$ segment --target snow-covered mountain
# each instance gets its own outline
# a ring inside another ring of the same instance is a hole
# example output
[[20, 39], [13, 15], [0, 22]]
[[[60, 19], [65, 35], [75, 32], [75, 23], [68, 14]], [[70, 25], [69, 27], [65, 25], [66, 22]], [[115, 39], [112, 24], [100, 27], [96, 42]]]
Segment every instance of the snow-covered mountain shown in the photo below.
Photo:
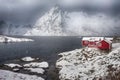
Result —
[[4, 25], [7, 26], [7, 27], [3, 29], [3, 34], [10, 35], [17, 35], [32, 36], [64, 36], [66, 35], [64, 31], [64, 17], [63, 19], [64, 15], [64, 11], [63, 11], [58, 7], [56, 6], [54, 7], [49, 11], [37, 20], [35, 24], [34, 24], [32, 28], [30, 25], [20, 25], [8, 24]]
[[63, 20], [64, 22], [63, 17], [62, 13], [64, 13], [58, 8], [60, 7], [55, 7], [53, 8], [38, 20], [35, 24], [33, 28], [29, 31], [26, 31], [28, 32], [24, 35], [35, 35], [48, 36], [52, 36], [50, 35], [54, 36], [58, 36], [65, 35], [63, 25]]
[[41, 17], [40, 17], [32, 27], [27, 25], [18, 25], [20, 26], [12, 25], [6, 25], [9, 26], [5, 28], [3, 32], [5, 32], [2, 34], [12, 35], [16, 35], [33, 36], [77, 36], [75, 35], [84, 36], [109, 36], [118, 35], [120, 34], [118, 29], [119, 29], [120, 20], [115, 18], [111, 17], [110, 16], [103, 13], [91, 14], [89, 14], [85, 12], [80, 11], [78, 12], [70, 12], [64, 11], [60, 8], [57, 6], [55, 6], [47, 12]]
[[6, 27], [1, 30], [3, 30], [2, 33], [6, 35], [24, 35], [26, 32], [27, 31], [31, 29], [31, 25], [22, 25], [12, 24], [6, 23], [4, 26]]

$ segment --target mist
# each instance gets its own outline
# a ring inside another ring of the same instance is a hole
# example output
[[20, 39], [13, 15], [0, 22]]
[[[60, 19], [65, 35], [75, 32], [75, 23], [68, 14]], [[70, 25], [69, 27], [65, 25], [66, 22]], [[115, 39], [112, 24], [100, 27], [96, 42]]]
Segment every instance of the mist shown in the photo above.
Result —
[[[118, 0], [0, 0], [0, 20], [14, 24], [24, 25], [27, 24], [35, 24], [37, 20], [41, 17], [53, 7], [56, 5], [60, 7], [61, 9], [62, 10], [68, 13], [67, 15], [68, 17], [66, 20], [66, 24], [67, 24], [65, 28], [68, 32], [69, 34], [80, 35], [78, 34], [87, 35], [92, 35], [93, 33], [99, 36], [99, 34], [103, 33], [103, 35], [108, 35], [109, 33], [112, 37], [113, 34], [118, 35], [120, 35], [119, 31], [120, 29], [119, 22], [120, 24], [120, 8], [119, 10], [120, 5], [120, 1]], [[87, 32], [84, 32], [85, 31]]]
[[120, 25], [119, 27], [120, 23], [120, 18], [118, 18], [108, 15], [102, 13], [94, 14], [95, 15], [91, 14], [88, 14], [84, 12], [73, 12], [68, 14], [69, 17], [66, 21], [66, 22], [68, 26], [66, 28], [70, 34], [76, 35], [87, 36], [85, 35], [90, 36], [94, 36], [92, 35], [97, 36], [111, 36], [120, 35]]

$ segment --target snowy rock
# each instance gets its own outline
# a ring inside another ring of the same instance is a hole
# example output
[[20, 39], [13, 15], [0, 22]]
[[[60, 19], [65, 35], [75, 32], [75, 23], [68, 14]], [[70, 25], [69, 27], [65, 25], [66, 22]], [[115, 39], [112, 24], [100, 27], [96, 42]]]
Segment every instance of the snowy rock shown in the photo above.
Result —
[[28, 61], [34, 61], [35, 59], [31, 57], [25, 57], [20, 60], [25, 61], [27, 62]]
[[13, 72], [5, 70], [0, 70], [0, 80], [45, 80], [43, 78], [32, 75], [30, 75], [18, 73]]
[[45, 70], [41, 68], [25, 68], [25, 70], [29, 70], [30, 72], [41, 73], [39, 74], [44, 74]]
[[44, 68], [48, 68], [49, 66], [50, 65], [46, 62], [30, 62], [32, 63], [25, 64], [24, 67], [31, 67]]
[[35, 35], [46, 36], [62, 36], [66, 35], [63, 30], [63, 21], [65, 20], [62, 19], [63, 15], [62, 13], [63, 13], [60, 9], [60, 8], [56, 6], [51, 9], [51, 10], [41, 17], [39, 17], [41, 18], [37, 20], [39, 21], [37, 21], [32, 29], [33, 30], [31, 30], [25, 33], [27, 34], [24, 35], [30, 35], [28, 36], [32, 35], [33, 37], [33, 35], [37, 36]]
[[22, 42], [33, 41], [32, 39], [20, 38], [15, 38], [4, 36], [0, 36], [0, 42], [7, 42], [5, 43], [13, 42]]
[[103, 80], [107, 80], [108, 76], [109, 78], [109, 80], [119, 80], [120, 78], [120, 74], [119, 76], [120, 70], [120, 46], [116, 48], [112, 51], [108, 53], [110, 54], [103, 52], [102, 52], [97, 49], [91, 48], [87, 48], [79, 49], [67, 52], [61, 53], [59, 55], [63, 56], [57, 61], [56, 66], [59, 70], [60, 68], [59, 75], [60, 80], [67, 80], [65, 79], [72, 80], [95, 80], [93, 79], [97, 80], [101, 79]]
[[21, 70], [18, 68], [14, 68], [13, 71], [16, 71], [14, 72]]
[[18, 68], [22, 67], [22, 66], [18, 64], [11, 63], [9, 64], [5, 64], [3, 65], [7, 66], [11, 68], [18, 67]]

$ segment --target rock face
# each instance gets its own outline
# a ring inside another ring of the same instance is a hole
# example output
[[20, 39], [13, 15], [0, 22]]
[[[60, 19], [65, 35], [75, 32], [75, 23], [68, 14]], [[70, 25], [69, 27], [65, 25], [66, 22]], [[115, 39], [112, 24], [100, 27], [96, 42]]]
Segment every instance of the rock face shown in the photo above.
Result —
[[58, 61], [57, 60], [56, 67], [60, 70], [59, 73], [60, 75], [59, 76], [60, 80], [68, 80], [66, 79], [71, 80], [109, 80], [107, 79], [112, 80], [120, 80], [120, 57], [119, 59], [120, 55], [120, 47], [118, 47], [112, 50], [112, 51], [108, 53], [102, 52], [97, 49], [90, 48], [80, 49], [68, 52], [58, 54], [62, 56]]
[[62, 17], [63, 17], [62, 13], [64, 13], [58, 8], [60, 7], [55, 6], [57, 7], [54, 7], [48, 12], [44, 15], [37, 21], [32, 29], [33, 30], [28, 31], [25, 35], [34, 35], [49, 36], [60, 36], [61, 34], [61, 36], [66, 34], [64, 33], [63, 28], [64, 30], [63, 25], [63, 21], [64, 21]]

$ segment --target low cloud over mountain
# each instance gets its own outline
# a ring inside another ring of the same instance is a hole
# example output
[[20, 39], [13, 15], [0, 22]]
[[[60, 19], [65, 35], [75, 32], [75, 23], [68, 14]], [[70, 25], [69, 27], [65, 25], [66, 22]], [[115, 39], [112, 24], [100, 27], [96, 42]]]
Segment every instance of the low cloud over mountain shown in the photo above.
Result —
[[[1, 28], [0, 33], [6, 33], [6, 29], [10, 32], [7, 32], [7, 34], [9, 34], [18, 33], [22, 35], [27, 34], [34, 34], [33, 29], [33, 28], [38, 30], [38, 32], [40, 32], [44, 34], [45, 35], [46, 33], [54, 35], [55, 31], [53, 31], [57, 26], [57, 33], [61, 33], [69, 35], [74, 35], [91, 36], [89, 35], [103, 36], [110, 35], [108, 36], [116, 35], [120, 35], [120, 31], [119, 33], [120, 28], [119, 24], [120, 20], [120, 12], [119, 8], [120, 2], [119, 0], [78, 0], [16, 0], [18, 1], [12, 0], [0, 0], [0, 20], [4, 21], [7, 26], [0, 26]], [[59, 8], [58, 13], [52, 14], [51, 9], [54, 8], [54, 7], [56, 4]], [[23, 29], [22, 31], [24, 32], [19, 32], [15, 26], [16, 26], [16, 24], [19, 29]], [[46, 29], [46, 32], [41, 30], [37, 28], [41, 28], [41, 24], [43, 25], [42, 29]], [[36, 27], [34, 26], [39, 22], [40, 25]], [[48, 20], [52, 20], [55, 21], [54, 24], [50, 21]], [[51, 13], [52, 15], [50, 16], [49, 14]], [[47, 24], [45, 25], [42, 24], [45, 23]], [[22, 28], [25, 28], [25, 31], [23, 31], [24, 29]], [[43, 19], [40, 22], [39, 20]], [[60, 10], [61, 12], [60, 14], [59, 12]], [[30, 28], [28, 26], [29, 24]], [[53, 24], [54, 26], [54, 27], [52, 26]], [[46, 20], [44, 19], [47, 18]], [[9, 30], [8, 28], [9, 25]]]

